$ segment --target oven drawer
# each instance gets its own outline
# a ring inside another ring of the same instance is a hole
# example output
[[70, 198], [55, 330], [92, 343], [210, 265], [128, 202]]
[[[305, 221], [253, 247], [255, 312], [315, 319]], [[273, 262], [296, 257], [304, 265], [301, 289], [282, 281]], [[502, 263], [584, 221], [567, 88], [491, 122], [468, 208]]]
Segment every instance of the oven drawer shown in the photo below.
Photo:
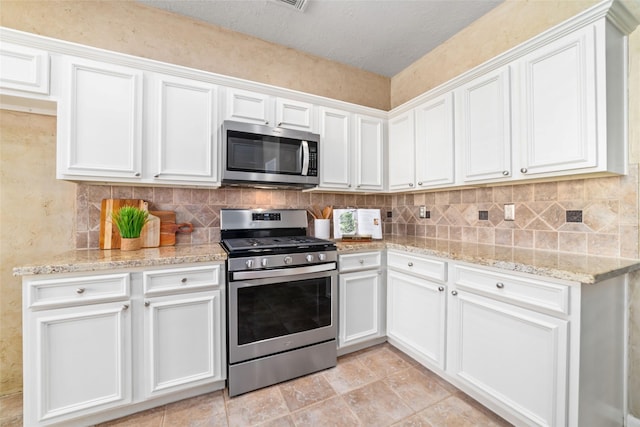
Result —
[[145, 296], [207, 289], [219, 286], [221, 283], [222, 265], [208, 265], [200, 267], [176, 268], [172, 269], [145, 271], [143, 274], [143, 287]]
[[43, 280], [29, 280], [26, 285], [27, 296], [28, 300], [27, 304], [29, 308], [50, 308], [106, 302], [127, 299], [129, 298], [129, 290], [130, 276], [128, 272], [120, 274], [110, 274], [90, 276], [83, 276]]
[[381, 267], [382, 263], [381, 258], [381, 251], [376, 252], [358, 253], [339, 255], [339, 273], [365, 269], [371, 269]]
[[387, 255], [387, 264], [388, 268], [395, 269], [406, 273], [436, 280], [444, 283], [447, 279], [447, 263], [444, 261], [422, 257], [420, 256], [389, 251]]
[[569, 314], [569, 305], [570, 287], [567, 285], [542, 281], [532, 278], [518, 277], [511, 275], [497, 273], [478, 268], [463, 266], [455, 266], [453, 270], [453, 281], [456, 288], [483, 295], [497, 298], [514, 303], [521, 306], [526, 306], [534, 309], [539, 308], [562, 314]]

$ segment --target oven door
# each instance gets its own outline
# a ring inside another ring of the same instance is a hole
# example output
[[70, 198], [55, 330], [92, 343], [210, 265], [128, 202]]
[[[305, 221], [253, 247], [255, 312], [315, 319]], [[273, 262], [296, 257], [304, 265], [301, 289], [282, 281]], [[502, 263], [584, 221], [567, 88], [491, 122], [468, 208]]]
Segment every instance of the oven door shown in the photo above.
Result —
[[[281, 270], [287, 274], [269, 278], [234, 281], [229, 282], [229, 298], [228, 317], [229, 363], [232, 364], [334, 339], [337, 335], [337, 270], [307, 273], [308, 266]], [[276, 270], [268, 270], [271, 274]]]

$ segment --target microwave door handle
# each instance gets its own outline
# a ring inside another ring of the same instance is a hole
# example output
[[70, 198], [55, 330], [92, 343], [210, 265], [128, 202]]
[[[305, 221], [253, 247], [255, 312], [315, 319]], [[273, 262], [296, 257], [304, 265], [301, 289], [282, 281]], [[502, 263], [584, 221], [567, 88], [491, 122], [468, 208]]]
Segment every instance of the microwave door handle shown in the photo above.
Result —
[[309, 149], [308, 142], [304, 140], [302, 142], [301, 140], [302, 156], [302, 168], [301, 175], [305, 176], [308, 174], [309, 162]]

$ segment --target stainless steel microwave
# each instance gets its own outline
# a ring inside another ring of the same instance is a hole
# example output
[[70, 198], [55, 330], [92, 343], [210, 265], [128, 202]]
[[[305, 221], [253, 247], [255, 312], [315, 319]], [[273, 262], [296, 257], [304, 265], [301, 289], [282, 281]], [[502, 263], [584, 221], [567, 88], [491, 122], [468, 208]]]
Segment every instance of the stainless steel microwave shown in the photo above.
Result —
[[309, 188], [319, 184], [318, 168], [318, 154], [320, 135], [308, 132], [233, 121], [224, 121], [222, 128], [222, 185], [241, 185], [259, 187], [288, 187]]

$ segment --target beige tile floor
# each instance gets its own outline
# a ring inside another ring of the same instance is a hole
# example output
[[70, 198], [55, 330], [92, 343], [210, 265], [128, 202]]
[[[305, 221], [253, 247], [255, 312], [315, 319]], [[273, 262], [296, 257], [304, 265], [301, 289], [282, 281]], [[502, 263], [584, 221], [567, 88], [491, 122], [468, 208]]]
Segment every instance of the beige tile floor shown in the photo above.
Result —
[[[287, 426], [382, 426], [423, 427], [510, 426], [508, 423], [387, 343], [341, 357], [334, 368], [232, 398], [220, 391], [166, 405], [106, 423], [99, 426], [133, 426], [156, 427], [179, 426], [240, 426], [282, 427]], [[0, 398], [0, 426], [20, 426], [22, 418], [21, 395]]]

